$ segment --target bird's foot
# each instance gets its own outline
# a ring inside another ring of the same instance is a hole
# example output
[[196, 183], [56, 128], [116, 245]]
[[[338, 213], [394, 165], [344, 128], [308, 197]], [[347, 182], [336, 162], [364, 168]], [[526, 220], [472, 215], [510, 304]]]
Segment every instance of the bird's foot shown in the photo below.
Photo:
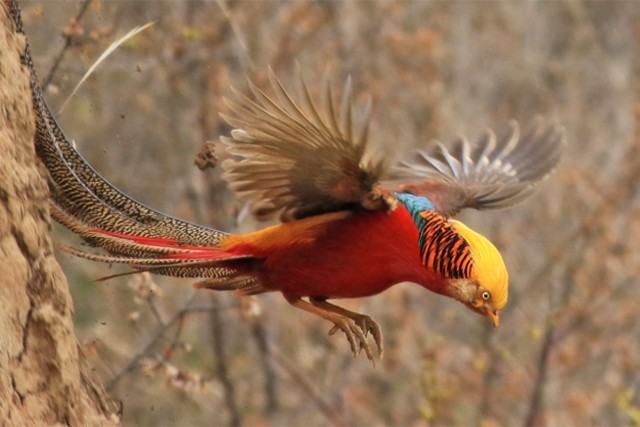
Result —
[[382, 358], [384, 350], [383, 337], [382, 331], [378, 323], [369, 316], [362, 314], [358, 314], [352, 317], [354, 322], [363, 332], [365, 337], [366, 338], [370, 332], [377, 346], [379, 358]]
[[368, 329], [365, 329], [347, 317], [344, 317], [333, 320], [334, 324], [333, 328], [329, 331], [329, 335], [333, 335], [340, 330], [344, 332], [351, 347], [354, 357], [358, 356], [363, 349], [367, 357], [375, 366], [375, 360], [370, 346], [367, 340]]
[[375, 362], [372, 350], [367, 338], [370, 332], [377, 346], [379, 357], [383, 356], [383, 340], [381, 328], [370, 316], [359, 314], [327, 302], [325, 298], [319, 298], [309, 297], [309, 303], [296, 296], [288, 296], [284, 295], [293, 306], [322, 317], [327, 320], [331, 321], [334, 325], [328, 335], [332, 335], [339, 331], [344, 332], [351, 347], [352, 352], [355, 357], [364, 351], [368, 358], [375, 366]]

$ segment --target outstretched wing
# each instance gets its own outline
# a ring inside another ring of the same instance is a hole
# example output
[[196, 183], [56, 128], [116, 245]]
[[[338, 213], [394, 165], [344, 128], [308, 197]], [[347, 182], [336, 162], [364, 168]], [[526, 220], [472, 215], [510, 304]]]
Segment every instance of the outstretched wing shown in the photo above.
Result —
[[510, 124], [510, 130], [499, 139], [490, 128], [481, 138], [473, 143], [464, 138], [459, 139], [449, 149], [440, 143], [426, 151], [418, 151], [414, 161], [405, 162], [392, 170], [392, 178], [413, 181], [400, 186], [399, 191], [427, 197], [434, 202], [439, 211], [447, 215], [454, 215], [463, 208], [488, 209], [506, 207], [521, 201], [531, 195], [535, 190], [537, 184], [549, 175], [560, 159], [564, 138], [564, 130], [557, 125], [537, 118], [531, 126], [521, 133], [519, 124], [513, 120]]
[[367, 144], [368, 108], [364, 115], [361, 129], [354, 129], [350, 79], [346, 83], [340, 105], [335, 102], [329, 83], [324, 87], [324, 98], [320, 103], [311, 96], [301, 77], [302, 95], [300, 101], [294, 101], [271, 70], [269, 72], [273, 95], [268, 95], [250, 82], [253, 99], [234, 91], [235, 98], [226, 100], [232, 113], [223, 117], [234, 129], [229, 137], [223, 137], [222, 141], [227, 144], [229, 153], [236, 155], [241, 159], [228, 159], [222, 164], [229, 187], [250, 202], [253, 215], [264, 219], [280, 213], [283, 221], [360, 206], [370, 209], [382, 209], [386, 206], [373, 189], [384, 169], [382, 159], [376, 157]]

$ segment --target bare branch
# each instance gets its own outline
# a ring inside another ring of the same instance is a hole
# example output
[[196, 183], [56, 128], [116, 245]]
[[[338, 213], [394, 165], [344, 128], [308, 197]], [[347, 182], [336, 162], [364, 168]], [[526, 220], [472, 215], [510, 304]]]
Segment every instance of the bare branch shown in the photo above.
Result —
[[[65, 53], [71, 46], [73, 35], [71, 34], [65, 34], [65, 43], [60, 51], [56, 57], [52, 66], [42, 83], [42, 88], [45, 92], [47, 88], [51, 83], [60, 65]], [[75, 23], [79, 23], [88, 8], [89, 3], [90, 4], [91, 0], [84, 0], [77, 15], [73, 20]]]
[[216, 358], [216, 370], [218, 379], [222, 383], [224, 390], [224, 395], [225, 401], [229, 415], [228, 425], [233, 426], [241, 426], [242, 420], [236, 399], [235, 386], [229, 374], [228, 364], [225, 349], [225, 331], [219, 314], [217, 310], [210, 311], [211, 323], [211, 327], [213, 351]]

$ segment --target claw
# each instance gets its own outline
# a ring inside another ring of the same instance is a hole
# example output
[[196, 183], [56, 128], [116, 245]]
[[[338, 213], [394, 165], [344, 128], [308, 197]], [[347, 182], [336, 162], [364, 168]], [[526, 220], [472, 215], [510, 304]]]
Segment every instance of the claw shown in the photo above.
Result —
[[375, 360], [372, 353], [371, 349], [369, 345], [366, 341], [363, 341], [364, 345], [361, 348], [361, 350], [364, 349], [365, 353], [367, 356], [367, 357], [373, 364], [375, 367]]
[[334, 326], [329, 330], [329, 335], [333, 335], [340, 330], [344, 332], [350, 345], [354, 358], [356, 357], [364, 350], [367, 357], [370, 360], [375, 364], [372, 351], [367, 341], [366, 329], [364, 329], [359, 325], [356, 324], [349, 319], [345, 318], [334, 321]]
[[350, 345], [352, 353], [357, 356], [357, 350], [358, 344], [357, 342], [350, 324], [347, 320], [342, 319], [338, 321], [333, 325], [335, 325], [330, 332], [330, 335], [332, 330], [334, 334], [338, 330], [342, 330], [345, 334]]
[[355, 324], [363, 331], [365, 337], [367, 337], [370, 331], [378, 350], [379, 357], [382, 358], [384, 350], [383, 341], [382, 331], [378, 323], [371, 318], [370, 316], [366, 315], [358, 315], [358, 317], [354, 319]]

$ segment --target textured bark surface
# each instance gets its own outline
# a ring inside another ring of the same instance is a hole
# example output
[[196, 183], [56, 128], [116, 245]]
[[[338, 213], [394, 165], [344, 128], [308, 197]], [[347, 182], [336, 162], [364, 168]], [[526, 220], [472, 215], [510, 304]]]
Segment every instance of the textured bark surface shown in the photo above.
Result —
[[65, 277], [53, 255], [49, 232], [48, 189], [33, 148], [34, 122], [30, 92], [28, 70], [20, 65], [20, 54], [24, 48], [25, 39], [22, 35], [16, 34], [4, 3], [0, 3], [0, 302], [0, 419], [3, 425], [118, 425], [114, 406], [108, 399], [101, 386], [94, 378], [82, 354], [73, 330], [72, 313], [73, 308]]

